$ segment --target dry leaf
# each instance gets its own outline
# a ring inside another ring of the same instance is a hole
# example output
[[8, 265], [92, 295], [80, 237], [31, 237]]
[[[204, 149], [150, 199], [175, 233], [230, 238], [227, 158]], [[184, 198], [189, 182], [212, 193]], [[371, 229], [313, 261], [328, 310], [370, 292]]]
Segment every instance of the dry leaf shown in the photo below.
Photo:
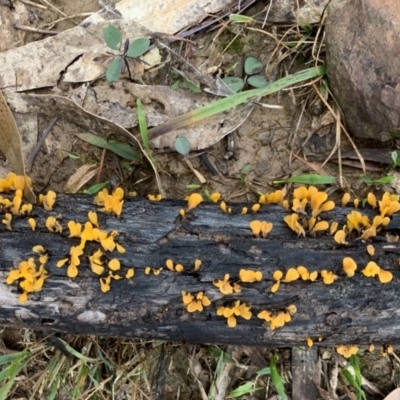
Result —
[[[19, 131], [15, 121], [1, 90], [0, 91], [0, 149], [1, 151], [9, 162], [11, 166], [12, 171], [19, 175], [25, 175], [25, 169], [22, 152], [22, 145]], [[25, 184], [24, 195], [30, 203], [36, 203], [36, 197], [29, 186]]]
[[76, 193], [80, 189], [95, 176], [98, 171], [97, 165], [93, 164], [85, 164], [80, 167], [69, 179], [66, 184], [64, 188], [65, 193]]

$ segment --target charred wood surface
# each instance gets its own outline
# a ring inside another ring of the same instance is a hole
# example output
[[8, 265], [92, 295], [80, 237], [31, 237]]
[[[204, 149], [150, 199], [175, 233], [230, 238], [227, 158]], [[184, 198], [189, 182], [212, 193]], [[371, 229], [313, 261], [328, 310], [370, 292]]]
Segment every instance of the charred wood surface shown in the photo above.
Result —
[[[348, 246], [337, 245], [327, 232], [313, 237], [300, 238], [288, 229], [282, 218], [288, 213], [279, 206], [263, 206], [257, 214], [240, 215], [241, 205], [234, 205], [231, 215], [223, 213], [218, 205], [204, 203], [190, 212], [185, 221], [179, 215], [179, 209], [187, 207], [185, 202], [164, 200], [156, 204], [143, 199], [126, 199], [121, 218], [98, 212], [100, 227], [109, 231], [118, 230], [117, 241], [127, 249], [126, 254], [106, 254], [120, 260], [123, 267], [120, 273], [124, 275], [128, 267], [135, 267], [135, 277], [112, 282], [110, 292], [100, 292], [99, 278], [90, 269], [87, 256], [100, 246], [96, 243], [87, 243], [77, 278], [71, 279], [66, 276], [66, 268], [57, 268], [55, 263], [69, 253], [70, 246], [79, 244], [79, 239], [68, 238], [67, 221], [72, 220], [86, 223], [88, 210], [96, 210], [91, 197], [59, 195], [53, 212], [46, 212], [39, 206], [34, 207], [33, 215], [37, 220], [38, 229], [32, 233], [25, 217], [14, 218], [11, 231], [5, 230], [4, 225], [0, 227], [0, 324], [15, 327], [24, 327], [80, 334], [88, 334], [163, 340], [272, 346], [287, 346], [304, 345], [308, 336], [321, 345], [335, 345], [339, 343], [400, 343], [400, 270], [398, 262], [399, 244], [387, 242], [386, 233], [394, 235], [400, 231], [400, 217], [395, 215], [387, 229], [372, 241], [377, 251], [373, 259], [382, 267], [394, 273], [394, 281], [382, 285], [377, 278], [366, 278], [360, 272], [371, 258], [367, 255], [365, 242], [350, 237]], [[17, 266], [18, 262], [33, 256], [32, 247], [39, 244], [49, 250], [50, 260], [46, 266], [50, 274], [41, 292], [30, 294], [26, 303], [22, 305], [18, 303], [19, 291], [15, 284], [10, 286], [5, 283], [9, 271]], [[326, 269], [341, 275], [332, 285], [324, 285], [319, 278], [317, 282], [297, 281], [282, 285], [276, 294], [270, 292], [273, 272], [278, 269], [283, 271], [302, 264], [312, 271]], [[224, 296], [212, 283], [214, 279], [222, 279], [227, 273], [236, 278], [241, 268], [263, 271], [263, 282], [242, 285], [242, 293]], [[240, 300], [251, 304], [252, 320], [239, 319], [236, 328], [229, 328], [224, 318], [216, 315], [216, 308], [232, 300]], [[256, 316], [262, 309], [280, 310], [291, 304], [296, 304], [297, 312], [283, 328], [272, 331]], [[196, 292], [203, 291], [213, 303], [201, 313], [188, 313], [182, 303], [181, 291]], [[274, 226], [267, 238], [255, 238], [249, 228], [249, 222], [256, 219], [272, 222]], [[342, 272], [342, 261], [345, 256], [351, 256], [359, 265], [355, 277], [347, 279]], [[64, 228], [62, 234], [49, 233], [45, 226], [45, 220], [50, 214], [58, 217]], [[323, 215], [325, 220], [345, 223], [349, 209], [338, 208]], [[170, 259], [185, 266], [185, 273], [171, 272], [165, 268], [165, 260]], [[144, 270], [147, 266], [155, 268], [164, 267], [160, 275], [145, 275]], [[195, 259], [202, 259], [202, 267], [198, 273], [190, 273]], [[361, 212], [374, 216], [376, 212], [369, 209]]]

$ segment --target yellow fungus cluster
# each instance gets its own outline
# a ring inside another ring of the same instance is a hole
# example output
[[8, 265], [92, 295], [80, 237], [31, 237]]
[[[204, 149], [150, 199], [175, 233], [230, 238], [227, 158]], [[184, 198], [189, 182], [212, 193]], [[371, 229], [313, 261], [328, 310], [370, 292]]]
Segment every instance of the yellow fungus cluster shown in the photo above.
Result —
[[263, 279], [263, 275], [261, 271], [257, 271], [244, 269], [239, 270], [239, 278], [241, 282], [246, 283], [250, 283], [259, 282]]
[[325, 270], [325, 269], [320, 272], [320, 274], [324, 284], [329, 285], [333, 283], [337, 278], [338, 280], [338, 276], [331, 271]]
[[220, 279], [215, 279], [213, 282], [214, 286], [215, 286], [219, 289], [222, 294], [226, 295], [234, 293], [238, 293], [241, 292], [241, 286], [236, 282], [230, 282], [230, 276], [229, 274], [225, 274], [223, 279], [219, 280]]
[[227, 319], [227, 325], [232, 328], [236, 326], [237, 322], [236, 318], [239, 317], [243, 318], [247, 320], [251, 320], [252, 314], [250, 310], [250, 306], [243, 302], [238, 300], [231, 306], [222, 306], [217, 309], [217, 315], [222, 316]]
[[113, 213], [119, 217], [121, 215], [124, 201], [123, 199], [124, 195], [124, 192], [122, 188], [116, 188], [111, 195], [109, 194], [108, 189], [105, 188], [97, 194], [94, 199], [94, 204], [104, 207], [99, 210], [108, 213]]
[[374, 261], [369, 261], [363, 270], [361, 271], [364, 276], [369, 277], [373, 277], [378, 276], [379, 281], [382, 283], [389, 283], [393, 278], [393, 274], [389, 271], [385, 270], [377, 265]]
[[336, 347], [336, 352], [346, 358], [350, 358], [353, 355], [357, 354], [358, 350], [358, 347], [354, 345], [341, 345], [341, 344]]
[[45, 210], [48, 211], [52, 211], [54, 205], [56, 200], [56, 193], [53, 191], [51, 190], [50, 189], [46, 195], [40, 194], [38, 200], [39, 200], [39, 204], [42, 204]]
[[163, 269], [162, 267], [158, 268], [154, 268], [147, 266], [144, 271], [146, 275], [150, 275], [151, 273], [156, 276], [160, 274]]
[[295, 232], [299, 236], [305, 236], [307, 231], [310, 235], [314, 235], [320, 231], [324, 231], [329, 229], [329, 224], [327, 221], [319, 220], [319, 215], [323, 212], [332, 210], [335, 206], [334, 202], [329, 200], [327, 193], [318, 191], [314, 186], [310, 186], [309, 188], [301, 187], [295, 189], [293, 195], [293, 201], [291, 209], [295, 212], [283, 218], [285, 222], [291, 230]]
[[282, 204], [284, 199], [284, 194], [283, 190], [276, 190], [275, 192], [262, 194], [259, 199], [259, 203], [262, 204]]
[[184, 270], [184, 269], [183, 265], [179, 264], [174, 264], [174, 263], [171, 259], [167, 259], [166, 261], [166, 265], [169, 270], [172, 271], [179, 272], [183, 272]]
[[148, 197], [149, 201], [156, 202], [160, 202], [162, 199], [162, 195], [160, 194], [154, 195], [150, 194], [146, 197]]
[[220, 208], [224, 213], [231, 214], [232, 210], [229, 206], [228, 208], [226, 204], [224, 201], [221, 201], [220, 204]]
[[19, 298], [19, 302], [23, 304], [27, 301], [28, 293], [37, 292], [41, 290], [48, 276], [48, 272], [45, 269], [45, 265], [48, 260], [48, 255], [45, 249], [41, 246], [34, 246], [32, 251], [39, 254], [39, 264], [37, 265], [33, 257], [31, 257], [26, 260], [19, 262], [18, 268], [10, 271], [6, 281], [6, 283], [10, 285], [17, 281], [22, 293]]
[[256, 220], [254, 220], [249, 223], [249, 226], [253, 233], [256, 237], [260, 237], [260, 235], [265, 238], [272, 229], [273, 228], [273, 224], [269, 222]]
[[205, 294], [204, 296], [204, 292], [199, 292], [196, 294], [192, 294], [188, 292], [182, 291], [182, 301], [186, 308], [189, 313], [193, 313], [197, 311], [202, 312], [204, 307], [210, 306], [211, 302]]
[[[14, 196], [12, 200], [6, 197], [0, 196], [0, 212], [7, 214], [14, 215], [28, 215], [32, 210], [33, 207], [31, 203], [23, 204], [23, 191], [25, 187], [25, 176], [21, 175], [17, 175], [13, 173], [9, 173], [6, 179], [0, 179], [0, 192], [6, 192], [15, 191]], [[12, 218], [8, 217], [4, 219], [9, 222], [3, 222], [6, 226], [8, 230], [12, 230], [11, 225]]]
[[298, 266], [295, 268], [293, 267], [288, 269], [284, 278], [283, 272], [277, 269], [273, 274], [273, 278], [275, 282], [271, 288], [271, 292], [274, 293], [278, 291], [281, 282], [287, 283], [292, 282], [299, 279], [312, 281], [312, 282], [316, 280], [318, 276], [318, 272], [316, 271], [310, 273], [306, 267], [302, 266]]
[[297, 312], [297, 309], [295, 305], [289, 305], [285, 311], [274, 311], [264, 310], [260, 312], [257, 316], [258, 318], [270, 323], [270, 330], [276, 330], [274, 329], [282, 327], [287, 323], [291, 321], [291, 316]]

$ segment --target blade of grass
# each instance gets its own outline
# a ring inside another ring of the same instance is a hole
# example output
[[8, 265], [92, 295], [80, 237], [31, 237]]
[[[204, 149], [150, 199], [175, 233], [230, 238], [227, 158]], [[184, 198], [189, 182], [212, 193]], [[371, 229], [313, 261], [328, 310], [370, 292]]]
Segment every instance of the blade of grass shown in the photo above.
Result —
[[336, 178], [333, 176], [322, 175], [314, 174], [301, 174], [303, 175], [299, 175], [291, 177], [286, 179], [276, 180], [273, 181], [274, 184], [289, 183], [295, 183], [307, 185], [332, 184], [336, 183]]
[[153, 162], [155, 164], [149, 144], [148, 130], [147, 126], [146, 117], [140, 99], [137, 99], [136, 105], [137, 107], [138, 123], [141, 136], [143, 145], [145, 149], [147, 154], [149, 157]]
[[281, 399], [282, 400], [286, 400], [288, 399], [286, 394], [284, 390], [284, 381], [278, 371], [275, 360], [275, 355], [272, 355], [270, 363], [270, 367], [271, 379], [277, 392]]
[[190, 126], [211, 116], [221, 113], [256, 97], [263, 96], [277, 92], [283, 89], [301, 82], [324, 75], [326, 70], [326, 66], [321, 66], [307, 69], [285, 77], [274, 82], [265, 87], [238, 93], [218, 100], [192, 111], [175, 118], [170, 119], [164, 123], [152, 128], [148, 132], [148, 138], [153, 139], [169, 132]]

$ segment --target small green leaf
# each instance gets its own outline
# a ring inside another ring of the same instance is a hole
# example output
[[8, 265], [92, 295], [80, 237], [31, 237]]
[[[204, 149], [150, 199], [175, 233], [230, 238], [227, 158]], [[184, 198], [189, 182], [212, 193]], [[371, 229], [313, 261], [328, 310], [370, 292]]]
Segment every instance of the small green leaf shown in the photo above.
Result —
[[180, 79], [178, 79], [171, 85], [171, 89], [175, 91], [179, 89]]
[[228, 399], [240, 397], [248, 394], [252, 394], [254, 391], [262, 389], [260, 388], [255, 389], [254, 386], [254, 382], [246, 382], [230, 392], [228, 396]]
[[135, 58], [140, 56], [144, 54], [148, 49], [150, 45], [150, 40], [147, 38], [140, 38], [136, 39], [131, 43], [130, 44], [127, 52], [126, 55], [131, 58]]
[[116, 80], [119, 76], [121, 73], [122, 61], [122, 57], [120, 56], [116, 56], [110, 63], [107, 68], [106, 74], [106, 78], [108, 82], [112, 82]]
[[269, 367], [264, 367], [266, 368], [263, 368], [256, 372], [257, 374], [257, 375], [261, 376], [266, 375], [270, 375], [271, 372]]
[[247, 57], [244, 64], [244, 70], [246, 75], [250, 75], [257, 74], [263, 69], [263, 65], [260, 61], [253, 57]]
[[72, 159], [80, 159], [80, 155], [75, 153], [69, 152], [67, 152], [68, 157]]
[[394, 178], [394, 176], [390, 175], [374, 179], [371, 179], [369, 176], [365, 175], [361, 175], [360, 177], [363, 181], [364, 183], [368, 185], [377, 184], [389, 184], [393, 182]]
[[107, 140], [103, 138], [93, 134], [89, 133], [83, 133], [81, 134], [77, 134], [76, 136], [80, 138], [82, 140], [90, 144], [98, 147], [103, 148], [107, 146]]
[[393, 162], [393, 166], [397, 166], [398, 164], [398, 155], [397, 151], [394, 151], [391, 153], [391, 157]]
[[250, 17], [244, 15], [236, 14], [230, 14], [229, 17], [230, 21], [240, 23], [250, 23], [254, 22], [254, 19]]
[[128, 144], [127, 143], [123, 143], [113, 140], [109, 140], [107, 145], [107, 149], [113, 152], [121, 157], [130, 161], [139, 161], [140, 159], [140, 153], [134, 148]]
[[94, 185], [83, 191], [85, 192], [82, 192], [88, 195], [92, 195], [96, 194], [106, 186], [109, 184], [109, 181], [105, 181]]
[[235, 92], [235, 93], [240, 92], [244, 85], [244, 83], [243, 79], [236, 77], [227, 77], [223, 78], [223, 80], [228, 86], [231, 90]]
[[275, 361], [275, 355], [272, 355], [270, 363], [271, 379], [277, 392], [281, 399], [282, 400], [287, 400], [287, 396], [284, 390], [284, 381], [280, 374], [279, 374]]
[[108, 141], [105, 139], [96, 135], [89, 133], [76, 134], [80, 139], [85, 141], [90, 144], [91, 144], [100, 148], [106, 148], [111, 151], [125, 159], [132, 161], [136, 161], [140, 160], [140, 155], [138, 151], [128, 144], [119, 142], [114, 140], [110, 140]]
[[194, 184], [190, 184], [186, 185], [186, 189], [187, 188], [191, 190], [196, 190], [202, 187], [200, 186], [202, 185]]
[[250, 163], [245, 163], [242, 167], [240, 171], [243, 174], [248, 174], [252, 169], [252, 164]]
[[247, 81], [249, 85], [250, 85], [253, 87], [259, 88], [267, 86], [268, 82], [267, 81], [263, 76], [259, 75], [252, 75], [254, 76], [250, 76]]
[[289, 183], [295, 183], [307, 185], [329, 184], [333, 184], [336, 182], [336, 178], [333, 176], [322, 175], [314, 174], [302, 174], [285, 179], [272, 181], [274, 184]]
[[193, 82], [188, 79], [185, 77], [183, 77], [183, 80], [185, 84], [190, 91], [194, 93], [201, 93], [202, 91], [200, 87]]
[[184, 137], [179, 137], [175, 139], [174, 143], [174, 147], [176, 151], [185, 157], [189, 154], [190, 150], [190, 143], [188, 139]]
[[122, 35], [119, 29], [112, 25], [108, 25], [108, 26], [103, 28], [103, 37], [106, 43], [110, 48], [115, 50], [119, 50], [121, 43], [122, 39]]

